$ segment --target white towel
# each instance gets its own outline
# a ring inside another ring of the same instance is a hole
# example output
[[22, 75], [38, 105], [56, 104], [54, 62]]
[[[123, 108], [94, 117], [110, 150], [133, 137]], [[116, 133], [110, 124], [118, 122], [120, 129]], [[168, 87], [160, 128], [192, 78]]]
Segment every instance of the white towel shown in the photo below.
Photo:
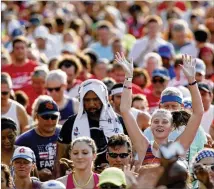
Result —
[[108, 93], [107, 88], [104, 83], [96, 79], [89, 79], [87, 80], [81, 84], [79, 91], [79, 96], [80, 100], [79, 109], [77, 116], [74, 122], [72, 133], [72, 140], [81, 136], [86, 136], [90, 137], [90, 130], [87, 113], [84, 110], [83, 99], [85, 95], [88, 91], [92, 91], [95, 92], [101, 101], [103, 105], [102, 108], [99, 123], [99, 127], [102, 131], [103, 129], [104, 134], [106, 137], [110, 137], [115, 134], [123, 133], [123, 128], [121, 123], [120, 122], [118, 117], [114, 111], [112, 107], [108, 101]]

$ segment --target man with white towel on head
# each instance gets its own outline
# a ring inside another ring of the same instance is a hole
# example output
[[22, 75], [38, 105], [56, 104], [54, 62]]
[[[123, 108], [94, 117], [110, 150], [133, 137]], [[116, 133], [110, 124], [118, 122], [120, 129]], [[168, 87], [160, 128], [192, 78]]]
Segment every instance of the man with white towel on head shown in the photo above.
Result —
[[104, 83], [99, 80], [95, 79], [89, 79], [80, 84], [79, 95], [79, 99], [80, 103], [79, 107], [78, 114], [69, 117], [68, 120], [64, 123], [58, 139], [58, 148], [56, 166], [56, 177], [60, 176], [59, 175], [59, 166], [58, 162], [62, 157], [66, 157], [67, 148], [73, 139], [83, 136], [87, 136], [92, 138], [95, 142], [97, 146], [97, 154], [98, 156], [95, 162], [95, 166], [99, 166], [103, 163], [106, 163], [106, 153], [108, 138], [113, 135], [123, 133], [123, 128], [125, 128], [123, 122], [122, 117], [116, 114], [113, 109], [108, 100], [108, 92], [107, 88]]

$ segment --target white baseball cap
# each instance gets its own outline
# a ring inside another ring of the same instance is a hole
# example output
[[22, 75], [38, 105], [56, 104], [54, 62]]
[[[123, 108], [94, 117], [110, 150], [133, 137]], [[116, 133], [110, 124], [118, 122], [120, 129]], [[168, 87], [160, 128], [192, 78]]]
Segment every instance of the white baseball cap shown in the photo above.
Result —
[[14, 152], [13, 156], [11, 160], [12, 162], [16, 159], [20, 158], [25, 159], [31, 162], [36, 162], [36, 160], [34, 152], [29, 148], [24, 146], [19, 146], [21, 147], [16, 148]]
[[195, 70], [196, 68], [196, 73], [201, 73], [199, 74], [205, 75], [206, 73], [206, 66], [203, 60], [202, 60], [198, 58], [196, 58], [196, 65]]
[[42, 184], [42, 188], [40, 189], [66, 189], [65, 185], [59, 181], [54, 180], [50, 180], [48, 181], [47, 181]]

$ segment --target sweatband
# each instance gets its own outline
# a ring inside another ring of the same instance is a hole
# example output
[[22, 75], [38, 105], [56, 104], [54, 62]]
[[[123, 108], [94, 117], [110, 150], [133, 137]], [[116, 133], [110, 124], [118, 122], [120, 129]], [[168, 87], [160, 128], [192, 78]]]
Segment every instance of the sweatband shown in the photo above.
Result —
[[123, 87], [119, 87], [121, 88], [116, 88], [111, 90], [111, 95], [115, 95], [116, 94], [124, 92], [123, 91]]
[[182, 104], [182, 98], [178, 97], [179, 96], [166, 95], [161, 98], [161, 103], [170, 102], [179, 102], [177, 103]]
[[200, 152], [199, 153], [196, 157], [195, 160], [196, 163], [200, 162], [202, 159], [210, 157], [214, 157], [214, 150], [210, 150], [208, 149], [206, 150], [207, 149], [203, 150]]

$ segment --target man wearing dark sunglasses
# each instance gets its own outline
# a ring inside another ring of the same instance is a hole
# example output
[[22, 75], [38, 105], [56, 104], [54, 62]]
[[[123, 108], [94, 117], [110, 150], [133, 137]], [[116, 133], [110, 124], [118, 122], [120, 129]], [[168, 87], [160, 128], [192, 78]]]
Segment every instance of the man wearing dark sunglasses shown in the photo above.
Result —
[[155, 109], [157, 109], [158, 108], [161, 95], [162, 92], [167, 86], [170, 78], [169, 73], [167, 69], [163, 67], [160, 67], [155, 69], [152, 74], [152, 87], [151, 91], [147, 94], [146, 95], [149, 105], [149, 110], [151, 114]]
[[35, 101], [33, 105], [33, 117], [37, 123], [36, 127], [20, 136], [16, 141], [15, 145], [21, 146], [25, 146], [30, 148], [34, 151], [36, 158], [37, 166], [40, 180], [43, 181], [49, 180], [54, 177], [52, 177], [52, 172], [56, 155], [56, 144], [61, 127], [58, 126], [59, 117], [60, 115], [58, 107], [55, 101], [51, 97], [44, 95], [40, 95]]
[[75, 98], [70, 98], [66, 95], [67, 81], [67, 77], [65, 72], [61, 70], [57, 69], [59, 70], [54, 70], [50, 71], [47, 75], [45, 84], [48, 95], [52, 97], [53, 99], [57, 104], [59, 108], [60, 114], [60, 122], [58, 123], [62, 124], [67, 120], [69, 116], [74, 115], [78, 110], [79, 101]]
[[131, 163], [132, 157], [132, 147], [131, 142], [128, 136], [123, 134], [118, 134], [116, 135], [112, 135], [114, 136], [110, 137], [107, 145], [107, 150], [106, 159], [108, 160], [110, 168], [111, 167], [116, 167], [122, 169], [123, 169], [124, 165], [127, 165]]
[[77, 78], [82, 70], [82, 66], [78, 58], [72, 55], [66, 55], [63, 59], [58, 62], [58, 68], [65, 72], [67, 76], [67, 93], [69, 97], [77, 97], [78, 95], [78, 90], [80, 85], [82, 81], [78, 79]]

